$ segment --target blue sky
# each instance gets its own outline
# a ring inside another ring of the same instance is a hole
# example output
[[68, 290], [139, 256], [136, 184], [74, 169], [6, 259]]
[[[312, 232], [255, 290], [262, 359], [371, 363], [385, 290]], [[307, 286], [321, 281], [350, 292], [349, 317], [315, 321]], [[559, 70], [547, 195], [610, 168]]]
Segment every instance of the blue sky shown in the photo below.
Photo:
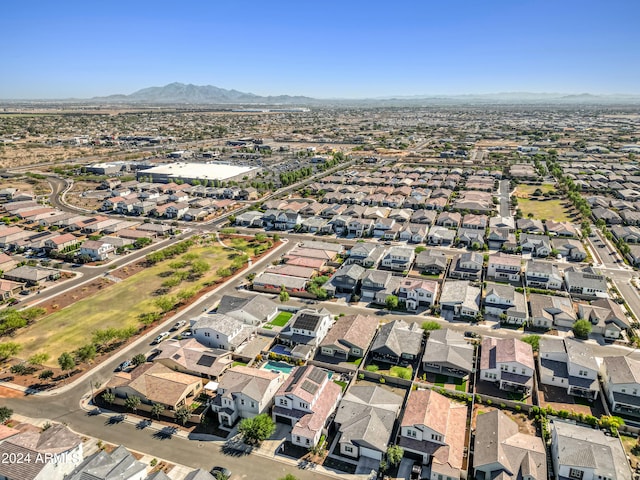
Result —
[[640, 2], [633, 0], [511, 0], [333, 1], [284, 0], [122, 1], [37, 0], [4, 2], [0, 19], [0, 98], [79, 98], [116, 93], [130, 93], [138, 89], [175, 82], [215, 85], [263, 95], [282, 94], [351, 98], [403, 95], [484, 93], [505, 92], [640, 93]]

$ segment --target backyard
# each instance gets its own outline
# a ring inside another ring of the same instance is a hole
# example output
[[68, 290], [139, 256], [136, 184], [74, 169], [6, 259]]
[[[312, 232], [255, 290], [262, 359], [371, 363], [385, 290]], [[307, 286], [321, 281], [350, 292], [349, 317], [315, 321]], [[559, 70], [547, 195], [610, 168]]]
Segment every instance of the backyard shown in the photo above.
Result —
[[[240, 264], [238, 253], [215, 244], [195, 246], [183, 255], [158, 262], [120, 281], [106, 284], [93, 295], [85, 297], [79, 288], [78, 295], [80, 300], [43, 318], [21, 331], [16, 340], [23, 347], [20, 357], [27, 358], [34, 353], [45, 352], [49, 354], [48, 366], [55, 366], [57, 357], [63, 352], [71, 352], [91, 342], [95, 330], [138, 328], [144, 318], [157, 319], [178, 304], [196, 296], [200, 290], [227, 275], [231, 266]], [[117, 278], [118, 270], [111, 273]]]

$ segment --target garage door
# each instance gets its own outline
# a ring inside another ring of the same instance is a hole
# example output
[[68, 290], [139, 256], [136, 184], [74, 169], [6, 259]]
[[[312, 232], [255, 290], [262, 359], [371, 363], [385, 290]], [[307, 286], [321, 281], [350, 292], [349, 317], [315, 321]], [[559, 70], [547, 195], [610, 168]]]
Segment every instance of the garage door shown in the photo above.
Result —
[[275, 417], [275, 421], [279, 423], [283, 423], [284, 424], [293, 426], [294, 425], [294, 421], [291, 418], [279, 415], [276, 415]]

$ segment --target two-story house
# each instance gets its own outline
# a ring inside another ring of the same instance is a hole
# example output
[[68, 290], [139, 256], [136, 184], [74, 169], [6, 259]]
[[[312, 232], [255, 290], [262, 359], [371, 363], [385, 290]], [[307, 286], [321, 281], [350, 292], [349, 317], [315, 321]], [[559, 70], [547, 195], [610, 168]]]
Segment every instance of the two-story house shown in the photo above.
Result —
[[462, 280], [478, 280], [481, 278], [483, 266], [483, 255], [475, 252], [465, 252], [453, 259], [449, 273], [449, 277]]
[[522, 266], [521, 267], [522, 258], [521, 256], [505, 254], [507, 253], [498, 252], [498, 253], [489, 256], [487, 267], [487, 278], [500, 281], [520, 282]]
[[568, 395], [579, 396], [592, 400], [596, 399], [599, 391], [598, 378], [599, 366], [589, 345], [570, 338], [551, 338], [545, 337], [540, 339], [538, 356], [540, 383], [565, 389]]
[[382, 260], [381, 266], [394, 271], [406, 271], [410, 270], [415, 258], [415, 249], [407, 247], [393, 246], [388, 251]]
[[502, 390], [517, 392], [527, 395], [531, 392], [533, 385], [533, 377], [535, 369], [532, 346], [514, 338], [497, 338], [485, 336], [482, 341], [481, 346], [480, 369], [480, 380], [492, 382]]
[[423, 340], [424, 330], [415, 322], [408, 323], [402, 320], [395, 320], [381, 326], [371, 348], [372, 358], [376, 361], [386, 363], [393, 365], [401, 365], [405, 366], [414, 363], [420, 353]]
[[432, 478], [460, 478], [462, 472], [465, 446], [466, 420], [468, 409], [466, 405], [450, 399], [432, 390], [411, 390], [409, 395], [400, 424], [398, 443], [405, 451], [422, 458], [422, 463], [430, 466]]
[[562, 289], [563, 281], [557, 267], [554, 263], [541, 261], [528, 260], [526, 264], [525, 280], [527, 287], [544, 289], [557, 290]]
[[640, 361], [627, 355], [625, 356], [618, 356], [604, 357], [601, 367], [601, 375], [603, 386], [608, 402], [613, 413], [640, 416]]
[[474, 371], [474, 346], [466, 340], [464, 336], [459, 332], [451, 329], [441, 329], [430, 332], [426, 345], [422, 361], [423, 370], [434, 373], [445, 375], [449, 377], [466, 378]]
[[471, 319], [476, 317], [480, 311], [481, 289], [471, 284], [471, 282], [464, 280], [447, 281], [442, 288], [440, 299], [441, 313], [443, 317], [449, 320], [462, 318]]
[[418, 279], [406, 278], [401, 280], [398, 290], [398, 298], [404, 301], [408, 311], [416, 311], [421, 307], [430, 307], [435, 303], [439, 288], [439, 282], [432, 280], [424, 280]]
[[391, 271], [371, 270], [366, 270], [362, 278], [361, 285], [361, 301], [368, 302], [373, 302], [379, 304], [385, 304], [387, 296], [395, 294], [397, 288], [402, 278], [393, 275]]
[[102, 261], [107, 259], [110, 253], [114, 251], [114, 247], [110, 244], [99, 240], [87, 240], [81, 245], [79, 254], [80, 256], [87, 255], [94, 261]]
[[383, 246], [365, 242], [361, 242], [355, 244], [349, 251], [346, 259], [344, 263], [348, 265], [351, 264], [356, 264], [366, 268], [375, 268], [380, 262], [385, 252], [385, 248]]
[[597, 300], [593, 300], [590, 304], [579, 303], [578, 306], [579, 317], [588, 320], [592, 325], [592, 332], [603, 335], [606, 339], [617, 339], [622, 336], [622, 332], [630, 328], [629, 322], [625, 313], [620, 305], [609, 298], [601, 298]]
[[587, 267], [581, 270], [571, 266], [564, 271], [564, 275], [567, 291], [574, 295], [588, 299], [604, 298], [608, 297], [608, 288], [605, 276], [597, 273], [592, 267]]
[[544, 328], [549, 329], [555, 326], [559, 326], [571, 328], [577, 319], [576, 312], [573, 303], [569, 297], [564, 297], [533, 293], [529, 293], [530, 319], [531, 325], [537, 328]]
[[211, 407], [213, 411], [217, 412], [220, 425], [228, 428], [232, 427], [239, 418], [251, 418], [269, 411], [276, 393], [285, 380], [283, 373], [264, 369], [259, 369], [243, 366], [235, 366], [226, 371], [219, 382], [217, 393], [211, 402]]
[[211, 348], [233, 351], [247, 339], [255, 328], [254, 326], [245, 324], [243, 321], [221, 313], [216, 313], [212, 314], [203, 314], [191, 320], [191, 328], [193, 335], [201, 344]]
[[528, 319], [528, 310], [524, 294], [519, 292], [511, 285], [489, 283], [486, 287], [486, 295], [484, 300], [484, 304], [486, 313], [500, 317], [501, 321], [508, 324], [523, 325], [527, 323]]
[[550, 255], [552, 249], [549, 237], [545, 235], [540, 235], [521, 233], [519, 241], [523, 252], [531, 253], [533, 256], [540, 257], [546, 257]]
[[274, 405], [272, 413], [274, 421], [292, 426], [290, 437], [293, 444], [305, 448], [311, 448], [316, 446], [322, 434], [327, 434], [327, 424], [331, 415], [335, 410], [342, 394], [340, 386], [330, 380], [328, 371], [316, 366], [308, 365], [300, 367], [296, 367], [275, 394]]
[[278, 340], [282, 343], [291, 347], [292, 355], [297, 358], [308, 359], [325, 337], [333, 322], [329, 311], [324, 308], [320, 310], [306, 309], [299, 310], [289, 321], [283, 328], [278, 336]]
[[448, 263], [448, 259], [445, 253], [441, 251], [433, 249], [428, 249], [417, 254], [415, 262], [415, 268], [421, 272], [430, 275], [440, 275], [445, 271]]
[[376, 333], [378, 326], [378, 321], [374, 316], [356, 314], [339, 317], [320, 344], [320, 354], [346, 361], [350, 358], [363, 358]]
[[347, 231], [349, 236], [357, 237], [358, 238], [371, 236], [372, 235], [375, 222], [371, 219], [357, 218], [352, 218], [349, 222]]

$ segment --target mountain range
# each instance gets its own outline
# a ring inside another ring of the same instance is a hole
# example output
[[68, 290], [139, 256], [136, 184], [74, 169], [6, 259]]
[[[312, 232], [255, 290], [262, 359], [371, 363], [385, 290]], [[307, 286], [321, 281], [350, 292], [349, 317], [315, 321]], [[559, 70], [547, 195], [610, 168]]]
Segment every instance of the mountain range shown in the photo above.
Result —
[[58, 102], [74, 102], [107, 104], [202, 105], [228, 105], [275, 106], [279, 105], [316, 106], [410, 106], [449, 105], [551, 105], [555, 104], [566, 105], [595, 104], [610, 105], [640, 104], [640, 95], [596, 95], [587, 93], [575, 94], [515, 92], [488, 94], [393, 96], [365, 99], [321, 99], [303, 96], [278, 95], [274, 96], [264, 96], [206, 85], [202, 86], [175, 82], [164, 86], [145, 88], [129, 94], [118, 94], [88, 99], [65, 99]]

